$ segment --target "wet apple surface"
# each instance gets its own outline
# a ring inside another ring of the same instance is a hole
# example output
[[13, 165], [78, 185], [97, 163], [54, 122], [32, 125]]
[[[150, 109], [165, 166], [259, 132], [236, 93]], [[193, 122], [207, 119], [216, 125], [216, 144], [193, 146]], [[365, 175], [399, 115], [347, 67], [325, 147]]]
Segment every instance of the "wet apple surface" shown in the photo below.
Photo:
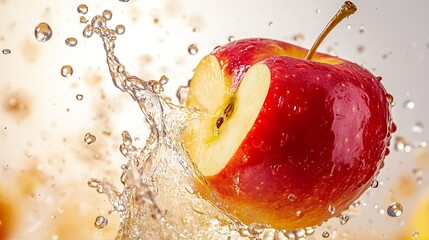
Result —
[[[378, 78], [365, 69], [353, 63], [324, 54], [315, 54], [315, 61], [303, 60], [308, 50], [289, 44], [267, 39], [243, 39], [215, 49], [211, 55], [200, 63], [191, 82], [187, 107], [205, 110], [208, 117], [190, 125], [184, 132], [184, 141], [191, 157], [230, 212], [247, 225], [254, 222], [266, 224], [278, 229], [294, 229], [317, 225], [343, 211], [367, 189], [382, 166], [389, 142], [391, 125], [390, 105], [386, 98], [387, 93]], [[229, 119], [225, 119], [221, 127], [215, 126], [214, 121], [228, 104], [233, 95], [235, 99], [234, 110]], [[200, 99], [211, 92], [213, 98]], [[206, 138], [217, 129], [214, 137]]]

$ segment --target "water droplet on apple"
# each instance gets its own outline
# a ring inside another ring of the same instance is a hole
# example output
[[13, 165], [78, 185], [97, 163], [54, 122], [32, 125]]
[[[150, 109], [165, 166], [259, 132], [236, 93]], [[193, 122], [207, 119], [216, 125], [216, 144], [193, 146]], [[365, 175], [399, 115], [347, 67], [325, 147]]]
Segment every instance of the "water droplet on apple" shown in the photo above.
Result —
[[2, 52], [4, 55], [8, 55], [11, 54], [11, 50], [9, 49], [3, 49]]
[[219, 128], [220, 128], [224, 121], [224, 119], [222, 116], [218, 118], [216, 122], [216, 127]]
[[61, 75], [64, 77], [68, 78], [72, 76], [73, 74], [73, 69], [70, 65], [66, 65], [62, 67], [61, 70]]
[[334, 214], [336, 210], [334, 206], [330, 205], [328, 207], [328, 211], [333, 215]]
[[90, 133], [86, 133], [84, 137], [84, 139], [85, 143], [89, 145], [95, 142], [96, 141], [96, 137]]
[[65, 42], [67, 46], [72, 47], [76, 46], [77, 44], [77, 39], [73, 37], [70, 37], [66, 39]]
[[412, 238], [418, 238], [419, 236], [419, 232], [417, 231], [412, 233]]
[[374, 179], [371, 183], [371, 187], [373, 188], [377, 188], [379, 184], [378, 180]]
[[198, 52], [198, 46], [197, 48], [196, 44], [190, 44], [188, 47], [188, 53], [191, 55], [196, 55]]
[[393, 203], [387, 208], [387, 214], [391, 217], [397, 217], [401, 216], [403, 212], [403, 208], [401, 204], [397, 202]]
[[50, 26], [47, 23], [43, 22], [41, 23], [40, 23], [35, 27], [35, 31], [34, 33], [37, 40], [37, 41], [41, 42], [45, 42], [49, 40], [50, 39], [52, 35], [52, 31]]
[[342, 214], [339, 220], [340, 220], [340, 224], [343, 225], [344, 225], [349, 221], [350, 217], [348, 215], [344, 214]]
[[415, 123], [412, 127], [412, 131], [415, 133], [422, 133], [423, 131], [423, 123], [419, 121]]
[[322, 237], [324, 238], [328, 238], [330, 234], [328, 233], [330, 232], [324, 231], [322, 233]]
[[97, 229], [102, 229], [107, 226], [108, 222], [108, 219], [104, 218], [106, 217], [101, 216], [97, 216], [95, 220], [94, 225]]
[[396, 105], [394, 103], [394, 99], [392, 95], [388, 93], [386, 95], [386, 99], [391, 106], [392, 106]]
[[294, 194], [290, 193], [288, 196], [288, 200], [291, 201], [295, 201], [296, 197]]
[[88, 11], [88, 6], [84, 4], [80, 4], [77, 8], [78, 13], [82, 14], [86, 14]]
[[415, 103], [411, 100], [407, 99], [409, 100], [406, 100], [403, 104], [404, 108], [409, 109], [414, 109], [415, 105]]

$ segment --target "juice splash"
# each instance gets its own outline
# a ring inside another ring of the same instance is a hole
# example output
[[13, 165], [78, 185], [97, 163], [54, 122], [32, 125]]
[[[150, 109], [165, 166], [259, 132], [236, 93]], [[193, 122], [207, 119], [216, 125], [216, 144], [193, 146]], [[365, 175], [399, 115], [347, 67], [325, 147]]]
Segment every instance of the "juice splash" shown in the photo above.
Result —
[[[226, 212], [226, 207], [219, 202], [189, 158], [181, 143], [180, 136], [187, 123], [201, 115], [196, 111], [172, 104], [163, 97], [163, 87], [168, 81], [168, 77], [162, 76], [159, 81], [153, 80], [145, 81], [128, 73], [114, 53], [116, 36], [124, 32], [118, 32], [118, 25], [115, 30], [107, 27], [108, 18], [103, 15], [94, 16], [89, 24], [84, 28], [83, 36], [90, 38], [94, 33], [102, 39], [109, 69], [114, 85], [120, 90], [129, 94], [138, 104], [150, 126], [151, 131], [144, 147], [135, 146], [131, 136], [127, 131], [123, 131], [122, 138], [123, 142], [120, 146], [120, 151], [127, 161], [122, 167], [121, 183], [124, 185], [122, 191], [117, 190], [113, 185], [106, 180], [90, 179], [88, 185], [107, 196], [113, 206], [113, 210], [121, 216], [121, 225], [116, 239], [177, 239], [181, 238], [196, 239], [227, 239], [243, 237], [253, 239], [304, 239], [315, 232], [314, 227], [292, 231], [283, 231], [271, 229], [264, 225], [256, 223], [246, 226]], [[210, 191], [211, 201], [201, 199], [195, 189], [195, 184], [200, 191]], [[183, 96], [178, 100], [183, 101]], [[121, 24], [120, 29], [124, 28]]]

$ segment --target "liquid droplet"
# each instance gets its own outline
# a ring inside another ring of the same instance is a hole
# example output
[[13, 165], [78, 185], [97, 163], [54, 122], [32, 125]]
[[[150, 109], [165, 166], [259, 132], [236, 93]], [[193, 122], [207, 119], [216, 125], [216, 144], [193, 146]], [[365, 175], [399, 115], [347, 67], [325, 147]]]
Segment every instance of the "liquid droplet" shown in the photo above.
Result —
[[228, 41], [230, 42], [235, 41], [235, 37], [231, 35], [231, 36], [228, 37]]
[[6, 55], [11, 54], [11, 50], [9, 49], [3, 49], [2, 52], [5, 56]]
[[84, 29], [83, 32], [83, 36], [86, 38], [90, 38], [93, 34], [93, 30], [92, 26], [88, 24]]
[[301, 44], [304, 40], [304, 35], [301, 33], [297, 33], [299, 34], [295, 34], [293, 37], [293, 39], [296, 43]]
[[319, 9], [317, 9], [315, 10], [316, 14], [318, 14], [322, 11]]
[[93, 29], [95, 28], [99, 28], [99, 27], [103, 28], [107, 25], [106, 24], [107, 19], [103, 16], [98, 15], [94, 17], [93, 17], [91, 21], [91, 25]]
[[82, 14], [86, 14], [88, 11], [88, 6], [84, 4], [80, 4], [77, 8], [78, 13]]
[[101, 181], [97, 179], [93, 178], [89, 179], [87, 183], [89, 187], [93, 188], [97, 188], [101, 185]]
[[423, 131], [423, 123], [421, 122], [416, 122], [412, 127], [412, 131], [415, 133], [422, 133]]
[[107, 20], [111, 20], [112, 16], [112, 11], [111, 11], [107, 9], [102, 12], [102, 16], [106, 18]]
[[90, 133], [86, 133], [84, 137], [84, 139], [85, 143], [89, 145], [95, 142], [96, 141], [96, 137]]
[[263, 224], [253, 223], [249, 225], [248, 228], [249, 233], [255, 236], [257, 236], [263, 233], [265, 229], [265, 226]]
[[403, 104], [404, 108], [409, 109], [414, 109], [415, 105], [415, 103], [411, 100], [406, 100]]
[[77, 100], [79, 101], [83, 100], [83, 95], [81, 94], [77, 94], [76, 97]]
[[196, 45], [197, 44], [192, 44], [188, 46], [188, 53], [192, 55], [196, 55], [198, 53], [198, 49]]
[[106, 217], [101, 216], [97, 216], [96, 220], [95, 218], [94, 226], [98, 229], [102, 229], [107, 226], [108, 222], [108, 219], [104, 218]]
[[415, 232], [412, 234], [412, 238], [418, 238], [419, 236], [419, 232], [415, 231], [417, 232]]
[[387, 209], [387, 214], [391, 217], [397, 217], [401, 216], [403, 212], [403, 208], [401, 204], [396, 202], [394, 203], [392, 203]]
[[291, 193], [291, 194], [288, 195], [288, 199], [289, 201], [293, 201], [297, 198], [296, 197], [295, 195]]
[[371, 187], [373, 188], [377, 188], [379, 184], [378, 180], [374, 179], [371, 183]]
[[88, 20], [83, 16], [81, 16], [80, 19], [80, 23], [88, 23]]
[[334, 214], [336, 210], [334, 206], [330, 205], [329, 204], [328, 211], [333, 215]]
[[343, 225], [344, 225], [349, 221], [350, 217], [348, 215], [344, 214], [342, 214], [339, 220], [340, 220], [340, 224]]
[[395, 150], [399, 151], [410, 152], [411, 150], [411, 145], [406, 142], [405, 138], [401, 136], [397, 136], [395, 139], [395, 144], [394, 142]]
[[46, 23], [42, 22], [43, 23], [39, 23], [35, 28], [35, 32], [34, 32], [36, 39], [40, 42], [44, 42], [48, 41], [51, 37], [52, 35], [52, 31], [50, 26]]
[[271, 20], [268, 24], [269, 28], [270, 27], [274, 24], [273, 23]]
[[365, 46], [361, 45], [360, 44], [357, 48], [358, 53], [363, 53], [365, 50]]
[[62, 67], [61, 70], [61, 75], [64, 77], [68, 78], [72, 76], [73, 74], [73, 69], [70, 65], [66, 65]]
[[325, 231], [322, 232], [322, 237], [324, 238], [328, 238], [329, 236], [329, 232]]
[[129, 0], [118, 0], [121, 2], [129, 2]]
[[65, 42], [67, 46], [72, 47], [76, 46], [77, 44], [77, 39], [73, 37], [70, 37], [66, 39]]
[[349, 30], [353, 27], [352, 26], [351, 24], [347, 24], [346, 27], [347, 30]]
[[121, 25], [117, 25], [115, 29], [116, 34], [121, 35], [125, 33], [125, 26], [120, 24]]
[[365, 32], [365, 28], [362, 24], [359, 29], [359, 33], [362, 34]]

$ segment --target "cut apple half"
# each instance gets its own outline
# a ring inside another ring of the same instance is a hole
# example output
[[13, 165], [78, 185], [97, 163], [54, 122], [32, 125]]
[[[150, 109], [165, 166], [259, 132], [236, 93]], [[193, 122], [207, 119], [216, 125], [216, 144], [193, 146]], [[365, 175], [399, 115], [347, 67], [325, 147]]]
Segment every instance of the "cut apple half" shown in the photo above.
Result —
[[197, 166], [200, 172], [205, 176], [212, 176], [220, 172], [226, 165], [233, 156], [254, 124], [260, 112], [267, 95], [270, 84], [270, 70], [265, 64], [259, 63], [252, 66], [246, 73], [236, 91], [232, 93], [230, 81], [225, 76], [216, 57], [209, 55], [204, 58], [197, 67], [192, 80], [186, 105], [190, 108], [195, 108], [199, 110], [203, 113], [199, 119], [195, 120], [188, 125], [183, 134], [184, 146], [188, 152], [191, 159]]

